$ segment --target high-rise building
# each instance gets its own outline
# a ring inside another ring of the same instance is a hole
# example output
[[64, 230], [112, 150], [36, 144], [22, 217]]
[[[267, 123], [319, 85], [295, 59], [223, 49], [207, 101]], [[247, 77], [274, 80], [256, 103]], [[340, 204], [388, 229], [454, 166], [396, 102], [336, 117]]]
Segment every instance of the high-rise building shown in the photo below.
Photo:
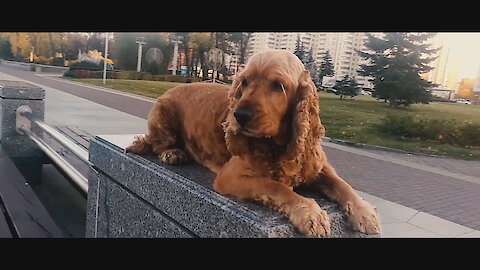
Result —
[[293, 52], [296, 47], [298, 37], [306, 51], [312, 51], [313, 58], [319, 66], [323, 60], [324, 55], [327, 50], [331, 54], [335, 72], [334, 78], [340, 81], [343, 76], [347, 75], [352, 78], [355, 78], [360, 85], [367, 88], [373, 88], [366, 78], [359, 76], [357, 72], [361, 64], [366, 62], [357, 54], [356, 50], [365, 50], [364, 43], [366, 38], [366, 34], [362, 32], [345, 32], [341, 33], [335, 32], [277, 32], [273, 33], [269, 32], [262, 32], [258, 33], [253, 33], [250, 39], [249, 44], [248, 55], [252, 55], [255, 53], [267, 48], [287, 50]]
[[[447, 88], [447, 78], [450, 78], [450, 82], [453, 78], [452, 76], [448, 77], [447, 74], [447, 70], [450, 53], [450, 49], [446, 43], [443, 34], [439, 33], [435, 37], [432, 42], [432, 48], [438, 49], [437, 54], [437, 58], [429, 64], [433, 69], [424, 76], [424, 79], [433, 83], [438, 84], [438, 87], [443, 88]], [[452, 86], [452, 83], [448, 84]]]
[[458, 74], [459, 68], [459, 64], [458, 59], [450, 58], [451, 59], [447, 62], [445, 74], [446, 74], [444, 81], [444, 84], [445, 88], [450, 89], [456, 90], [458, 88], [460, 79], [459, 78]]
[[251, 35], [249, 40], [249, 44], [247, 52], [249, 56], [250, 56], [265, 49], [281, 49], [290, 51], [294, 52], [297, 40], [299, 36], [304, 48], [310, 49], [312, 45], [312, 35], [316, 33], [300, 32], [302, 33], [294, 32], [256, 32]]

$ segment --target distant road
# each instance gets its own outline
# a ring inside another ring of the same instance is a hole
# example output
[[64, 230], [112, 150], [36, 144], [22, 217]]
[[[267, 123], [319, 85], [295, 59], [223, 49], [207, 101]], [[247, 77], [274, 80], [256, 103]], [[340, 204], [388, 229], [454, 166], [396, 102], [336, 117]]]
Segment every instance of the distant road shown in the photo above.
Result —
[[126, 96], [119, 94], [102, 91], [100, 91], [91, 87], [82, 86], [61, 81], [42, 76], [37, 76], [34, 72], [22, 70], [18, 68], [10, 67], [6, 65], [0, 64], [0, 72], [33, 82], [47, 86], [88, 100], [138, 117], [146, 119], [149, 112], [154, 103], [147, 101]]

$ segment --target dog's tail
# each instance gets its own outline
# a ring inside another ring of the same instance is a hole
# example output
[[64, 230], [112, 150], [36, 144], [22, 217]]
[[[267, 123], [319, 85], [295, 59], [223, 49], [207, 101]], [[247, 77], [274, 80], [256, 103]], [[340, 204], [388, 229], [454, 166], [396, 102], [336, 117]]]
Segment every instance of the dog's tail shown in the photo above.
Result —
[[148, 135], [139, 135], [141, 136], [136, 136], [134, 141], [132, 145], [128, 146], [125, 150], [130, 153], [139, 154], [144, 154], [151, 153], [153, 152], [153, 148]]

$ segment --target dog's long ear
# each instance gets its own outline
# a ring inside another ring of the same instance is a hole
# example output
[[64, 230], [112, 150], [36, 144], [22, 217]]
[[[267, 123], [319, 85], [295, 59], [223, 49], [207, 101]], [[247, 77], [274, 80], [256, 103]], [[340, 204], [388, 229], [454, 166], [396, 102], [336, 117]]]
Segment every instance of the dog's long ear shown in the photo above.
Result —
[[229, 101], [229, 107], [227, 116], [226, 120], [223, 124], [223, 129], [225, 133], [226, 146], [229, 152], [233, 155], [240, 155], [245, 154], [249, 152], [249, 148], [248, 139], [243, 135], [239, 133], [236, 133], [233, 127], [235, 122], [233, 111], [236, 101], [239, 97], [238, 87], [240, 83], [238, 76], [235, 76], [232, 83], [232, 87], [229, 91], [228, 95]]
[[320, 143], [321, 137], [325, 134], [325, 130], [320, 121], [318, 99], [315, 85], [312, 80], [308, 71], [304, 71], [300, 77], [297, 90], [296, 91], [295, 103], [296, 103], [293, 113], [292, 122], [291, 138], [286, 150], [285, 154], [282, 158], [282, 163], [283, 171], [291, 176], [298, 174], [301, 170], [305, 159], [308, 159], [308, 153], [311, 153], [310, 148], [316, 149], [320, 147]]

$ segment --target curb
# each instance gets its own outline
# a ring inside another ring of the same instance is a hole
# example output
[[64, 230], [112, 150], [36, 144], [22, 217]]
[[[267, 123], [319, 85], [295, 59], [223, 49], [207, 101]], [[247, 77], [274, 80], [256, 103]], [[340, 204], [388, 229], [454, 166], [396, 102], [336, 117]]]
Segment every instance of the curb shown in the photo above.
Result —
[[361, 143], [357, 143], [339, 139], [336, 139], [328, 137], [323, 137], [322, 139], [329, 142], [344, 145], [367, 149], [376, 150], [388, 151], [393, 152], [409, 155], [413, 155], [430, 157], [439, 158], [445, 158], [445, 157], [437, 155], [421, 153], [402, 150], [391, 148], [386, 147], [367, 144]]

